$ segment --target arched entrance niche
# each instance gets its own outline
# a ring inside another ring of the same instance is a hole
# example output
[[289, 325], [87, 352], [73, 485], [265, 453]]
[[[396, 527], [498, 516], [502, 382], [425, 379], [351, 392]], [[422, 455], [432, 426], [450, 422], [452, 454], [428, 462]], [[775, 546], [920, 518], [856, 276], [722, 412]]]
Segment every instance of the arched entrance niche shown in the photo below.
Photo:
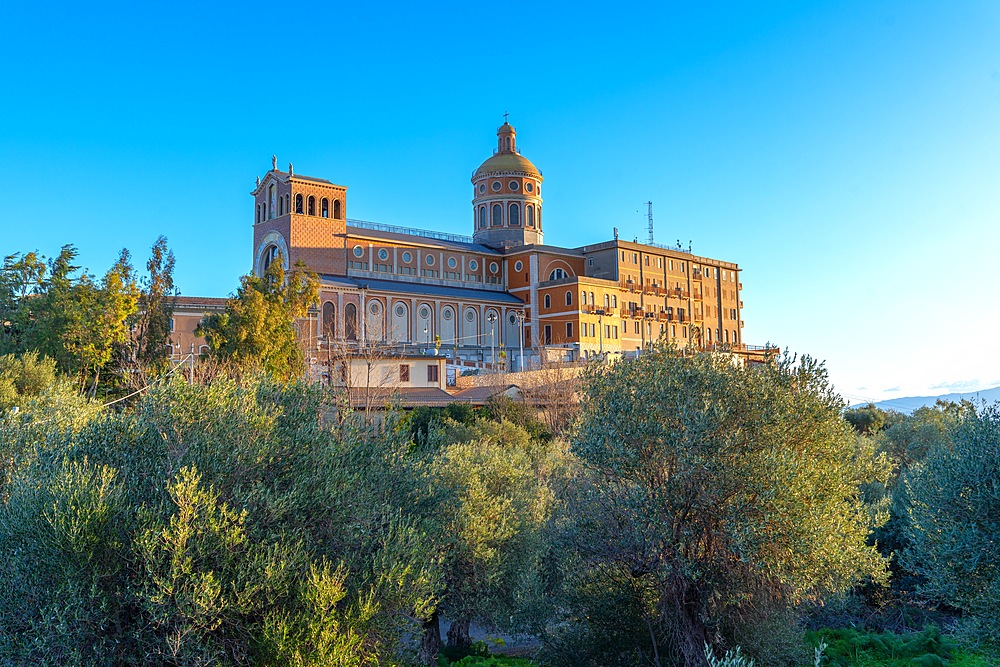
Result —
[[461, 341], [460, 345], [467, 346], [474, 346], [479, 344], [479, 328], [478, 324], [479, 314], [474, 308], [468, 307], [463, 311], [461, 330]]
[[349, 340], [356, 341], [358, 338], [358, 330], [357, 307], [354, 303], [349, 303], [344, 307], [345, 329], [345, 338]]
[[406, 343], [411, 340], [410, 333], [410, 325], [409, 310], [407, 304], [398, 302], [392, 306], [390, 342], [395, 343]]
[[455, 345], [457, 326], [457, 319], [455, 310], [450, 306], [446, 306], [442, 308], [440, 333], [442, 345], [451, 346]]
[[434, 331], [432, 320], [433, 312], [433, 308], [428, 303], [420, 303], [417, 307], [415, 322], [414, 336], [418, 343], [429, 343], [433, 341]]

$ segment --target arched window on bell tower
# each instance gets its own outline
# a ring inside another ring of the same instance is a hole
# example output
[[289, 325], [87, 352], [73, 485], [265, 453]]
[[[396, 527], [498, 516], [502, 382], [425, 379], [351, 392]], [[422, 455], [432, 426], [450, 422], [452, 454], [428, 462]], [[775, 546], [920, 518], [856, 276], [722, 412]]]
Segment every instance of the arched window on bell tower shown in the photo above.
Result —
[[342, 215], [342, 207], [340, 199], [335, 199], [333, 203], [333, 217], [336, 219], [341, 219]]
[[316, 214], [315, 207], [315, 196], [309, 196], [308, 201], [308, 215], [313, 216]]
[[529, 204], [526, 208], [526, 223], [527, 227], [535, 227], [535, 222], [534, 207]]
[[487, 226], [486, 207], [481, 205], [479, 208], [479, 227], [484, 228]]
[[497, 203], [492, 205], [491, 214], [491, 225], [494, 227], [502, 226], [502, 217], [503, 209], [501, 204]]
[[274, 183], [269, 186], [268, 193], [268, 218], [270, 219], [275, 217], [276, 201], [276, 189]]
[[329, 218], [329, 200], [324, 197], [321, 201], [321, 214], [323, 218]]
[[295, 214], [303, 214], [303, 198], [301, 194], [297, 194], [295, 198]]

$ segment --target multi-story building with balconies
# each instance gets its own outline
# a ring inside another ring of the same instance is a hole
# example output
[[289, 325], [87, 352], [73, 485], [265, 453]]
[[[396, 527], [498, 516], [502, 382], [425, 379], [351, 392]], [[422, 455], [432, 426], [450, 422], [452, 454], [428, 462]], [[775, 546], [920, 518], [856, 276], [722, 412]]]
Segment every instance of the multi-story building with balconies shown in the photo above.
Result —
[[545, 244], [541, 172], [518, 151], [515, 128], [506, 122], [497, 130], [497, 150], [472, 174], [472, 237], [379, 224], [347, 217], [347, 188], [326, 180], [278, 170], [275, 162], [255, 187], [254, 271], [261, 273], [274, 261], [282, 261], [286, 268], [300, 260], [322, 277], [320, 304], [307, 327], [309, 348], [318, 351], [334, 344], [343, 349], [376, 343], [401, 354], [427, 353], [431, 348], [461, 364], [499, 365], [505, 358], [513, 371], [527, 367], [531, 359], [578, 361], [601, 356], [634, 354], [661, 338], [682, 347], [723, 348], [756, 359], [763, 350], [743, 344], [740, 269], [735, 263], [698, 256], [679, 248], [614, 239], [575, 248]]

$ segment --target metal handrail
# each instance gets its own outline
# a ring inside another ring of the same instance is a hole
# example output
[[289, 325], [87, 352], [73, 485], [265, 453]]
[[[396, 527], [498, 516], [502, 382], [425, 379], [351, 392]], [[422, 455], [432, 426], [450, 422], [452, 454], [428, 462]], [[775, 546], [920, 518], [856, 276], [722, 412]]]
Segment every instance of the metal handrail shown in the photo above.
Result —
[[463, 235], [392, 225], [349, 218], [346, 221], [347, 225], [363, 229], [414, 236], [459, 243], [474, 244], [473, 237]]

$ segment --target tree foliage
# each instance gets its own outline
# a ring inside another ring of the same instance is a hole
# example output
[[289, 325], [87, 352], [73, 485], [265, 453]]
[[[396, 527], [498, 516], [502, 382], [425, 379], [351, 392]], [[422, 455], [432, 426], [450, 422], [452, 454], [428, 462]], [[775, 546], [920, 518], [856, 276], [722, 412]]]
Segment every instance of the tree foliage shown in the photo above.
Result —
[[575, 554], [564, 569], [572, 574], [569, 601], [575, 628], [561, 647], [591, 645], [591, 653], [575, 658], [597, 664], [632, 664], [640, 656], [651, 664], [704, 664], [703, 645], [731, 635], [735, 625], [745, 625], [802, 602], [848, 588], [865, 577], [884, 578], [885, 562], [865, 541], [872, 527], [858, 487], [885, 474], [885, 467], [868, 441], [856, 437], [840, 416], [841, 402], [831, 389], [823, 366], [806, 356], [797, 361], [787, 356], [760, 367], [741, 368], [724, 355], [682, 356], [663, 346], [634, 361], [591, 369], [585, 380], [582, 422], [572, 445], [587, 475], [575, 494], [564, 551]]
[[309, 308], [318, 300], [319, 278], [298, 262], [293, 271], [286, 276], [281, 261], [273, 261], [263, 276], [249, 275], [243, 276], [236, 296], [228, 300], [225, 311], [205, 318], [195, 334], [204, 336], [209, 347], [209, 356], [244, 369], [259, 368], [274, 378], [286, 380], [302, 377], [305, 371], [304, 356], [295, 325], [295, 320], [306, 316]]
[[37, 396], [58, 382], [54, 360], [38, 357], [37, 353], [29, 352], [22, 355], [8, 355], [0, 356], [0, 414]]
[[923, 462], [912, 469], [907, 481], [910, 503], [909, 545], [903, 555], [905, 565], [923, 577], [922, 593], [934, 600], [963, 610], [979, 621], [981, 634], [995, 640], [1000, 639], [1000, 544], [997, 539], [1000, 529], [1000, 406], [993, 405], [978, 412], [966, 412], [954, 427], [953, 437], [932, 447]]
[[141, 281], [141, 301], [142, 307], [136, 318], [135, 342], [136, 346], [136, 359], [141, 365], [160, 372], [165, 369], [170, 355], [169, 346], [171, 329], [170, 325], [176, 303], [177, 291], [174, 285], [173, 278], [175, 259], [173, 252], [168, 249], [166, 237], [160, 236], [152, 247], [151, 254], [146, 266], [147, 274]]
[[443, 586], [443, 610], [453, 622], [448, 635], [449, 645], [467, 649], [470, 643], [469, 626], [473, 622], [510, 631], [539, 630], [546, 616], [536, 613], [547, 606], [541, 599], [543, 583], [539, 576], [548, 553], [545, 532], [556, 500], [551, 484], [565, 469], [565, 453], [556, 445], [532, 437], [526, 430], [509, 422], [480, 419], [467, 425], [449, 421], [436, 433], [440, 445], [427, 467], [430, 488], [435, 490], [434, 516], [439, 523], [436, 533], [442, 556]]
[[95, 393], [102, 373], [114, 356], [129, 341], [131, 320], [136, 312], [139, 292], [127, 250], [122, 250], [118, 259], [100, 281], [74, 264], [78, 251], [68, 244], [47, 265], [34, 253], [6, 258], [0, 295], [5, 313], [5, 330], [0, 351], [7, 353], [36, 352], [55, 361], [60, 371], [78, 379], [80, 389], [88, 387]]
[[403, 640], [436, 605], [435, 550], [423, 531], [423, 518], [412, 511], [419, 474], [408, 455], [409, 441], [395, 427], [376, 434], [349, 420], [332, 423], [326, 420], [325, 392], [317, 388], [220, 381], [207, 388], [175, 382], [157, 386], [130, 411], [119, 414], [104, 411], [60, 424], [30, 407], [0, 422], [0, 440], [5, 468], [0, 507], [0, 550], [6, 566], [0, 573], [0, 663], [17, 665], [220, 664], [391, 664], [409, 649]]

